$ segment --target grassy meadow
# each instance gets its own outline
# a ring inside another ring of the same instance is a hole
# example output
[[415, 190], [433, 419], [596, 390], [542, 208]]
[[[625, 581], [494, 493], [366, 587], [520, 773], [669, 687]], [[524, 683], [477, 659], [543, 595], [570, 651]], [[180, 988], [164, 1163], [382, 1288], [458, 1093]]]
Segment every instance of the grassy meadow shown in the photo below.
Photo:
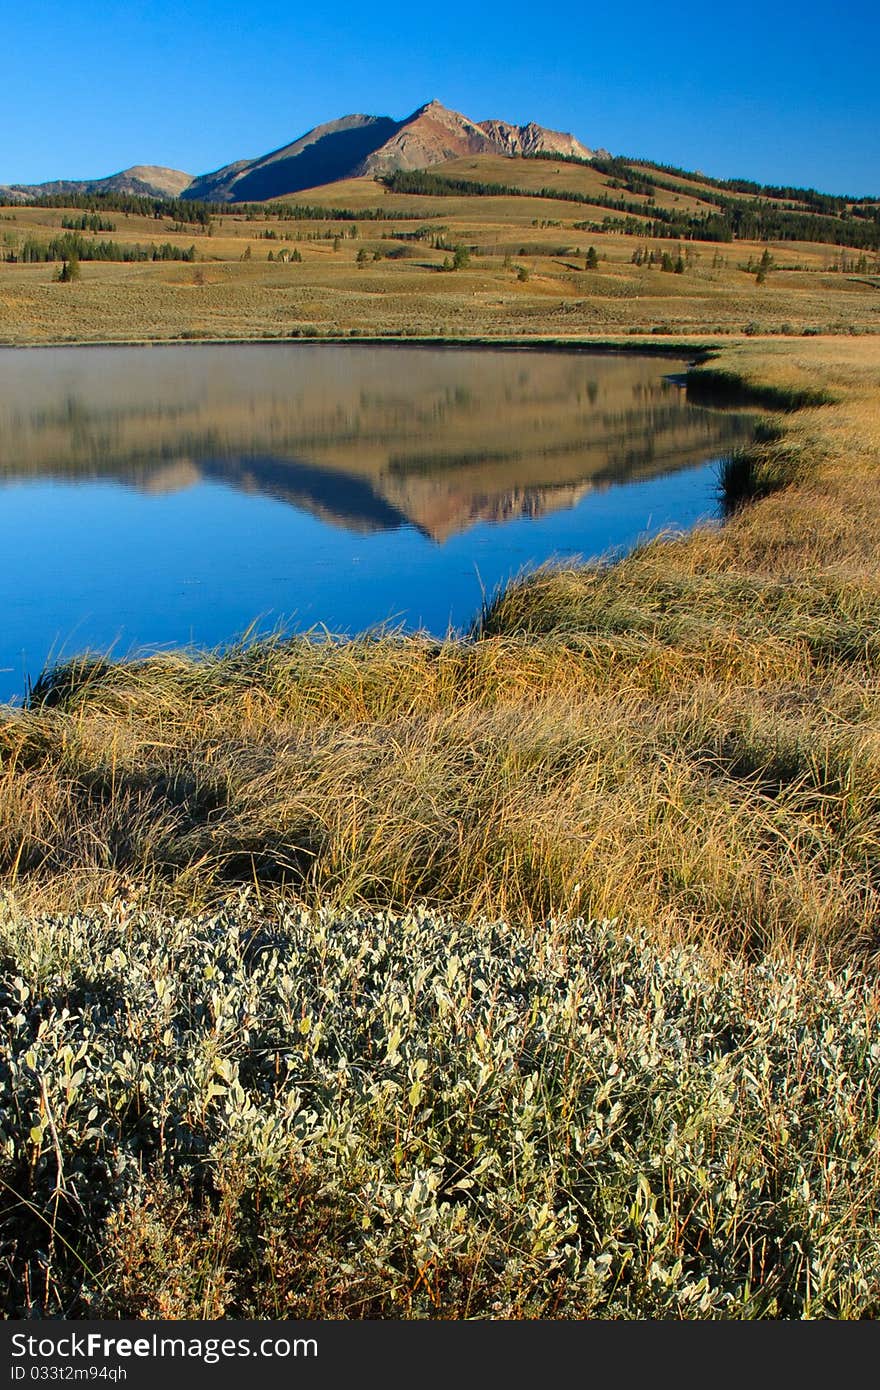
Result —
[[[880, 1314], [880, 991], [880, 682], [880, 340], [877, 278], [832, 268], [839, 247], [783, 244], [763, 284], [739, 265], [764, 247], [697, 245], [682, 274], [633, 263], [634, 237], [571, 233], [582, 203], [393, 194], [360, 180], [309, 195], [382, 205], [449, 228], [449, 243], [480, 243], [466, 268], [444, 272], [445, 248], [383, 239], [384, 223], [362, 221], [357, 237], [300, 242], [301, 262], [267, 262], [279, 226], [224, 210], [194, 263], [84, 264], [79, 282], [54, 284], [49, 265], [0, 264], [0, 331], [8, 342], [322, 334], [626, 338], [666, 329], [706, 344], [707, 360], [690, 374], [694, 393], [757, 401], [765, 412], [756, 441], [726, 463], [727, 522], [647, 544], [619, 562], [546, 568], [489, 597], [467, 640], [382, 635], [341, 643], [310, 636], [117, 664], [91, 657], [44, 675], [24, 708], [0, 711], [0, 1077], [8, 1099], [0, 1123], [0, 1284], [11, 1316], [278, 1317], [874, 1318]], [[4, 208], [1, 232], [61, 216], [55, 208]], [[561, 165], [582, 192], [597, 173]]]
[[[371, 178], [344, 181], [295, 195], [314, 215], [299, 219], [268, 209], [219, 205], [208, 229], [163, 217], [109, 211], [113, 231], [94, 235], [129, 247], [168, 243], [181, 253], [195, 247], [196, 262], [83, 262], [78, 282], [58, 285], [55, 265], [0, 262], [0, 343], [288, 338], [301, 336], [534, 337], [716, 336], [880, 331], [880, 255], [816, 240], [769, 242], [773, 267], [758, 284], [756, 268], [768, 244], [762, 241], [704, 242], [646, 236], [652, 207], [668, 213], [696, 214], [712, 191], [691, 183], [678, 194], [658, 186], [652, 196], [624, 194], [626, 203], [645, 211], [628, 223], [635, 231], [602, 230], [620, 217], [604, 205], [532, 196], [543, 187], [583, 199], [621, 197], [614, 180], [586, 165], [482, 156], [443, 164], [444, 178], [523, 189], [523, 196], [397, 194]], [[18, 252], [27, 236], [44, 243], [59, 235], [71, 209], [21, 205], [0, 208], [0, 257]], [[458, 270], [443, 271], [455, 246], [467, 247], [470, 262]], [[684, 260], [680, 275], [660, 269], [663, 253]], [[585, 267], [591, 245], [599, 258], [595, 270]], [[634, 264], [633, 256], [653, 254], [654, 264]]]

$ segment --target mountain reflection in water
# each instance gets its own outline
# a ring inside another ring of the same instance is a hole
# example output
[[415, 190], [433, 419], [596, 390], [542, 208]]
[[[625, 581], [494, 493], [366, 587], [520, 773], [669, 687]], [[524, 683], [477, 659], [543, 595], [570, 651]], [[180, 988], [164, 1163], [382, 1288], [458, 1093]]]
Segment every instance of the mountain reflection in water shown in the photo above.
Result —
[[559, 352], [309, 345], [242, 347], [66, 349], [0, 355], [0, 479], [111, 480], [153, 495], [188, 488], [206, 479], [279, 500], [360, 534], [410, 525], [439, 543], [479, 521], [533, 518], [576, 505], [591, 489], [659, 476], [722, 453], [752, 434], [750, 416], [690, 407], [682, 390], [664, 377], [669, 365], [654, 358]]
[[124, 655], [150, 646], [224, 646], [250, 627], [357, 633], [385, 623], [442, 634], [468, 626], [485, 596], [518, 572], [554, 556], [603, 555], [670, 526], [685, 527], [718, 512], [713, 461], [752, 434], [750, 416], [695, 407], [668, 378], [669, 360], [568, 351], [272, 344], [253, 346], [0, 350], [0, 506], [5, 562], [0, 571], [0, 701], [19, 697], [44, 664], [90, 649]]

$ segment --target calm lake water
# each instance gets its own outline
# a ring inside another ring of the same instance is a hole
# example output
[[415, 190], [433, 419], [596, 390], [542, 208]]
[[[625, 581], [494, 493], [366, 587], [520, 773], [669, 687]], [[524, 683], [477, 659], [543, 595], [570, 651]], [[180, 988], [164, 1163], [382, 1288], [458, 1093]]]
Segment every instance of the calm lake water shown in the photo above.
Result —
[[553, 556], [594, 556], [630, 546], [648, 535], [717, 515], [717, 458], [752, 434], [751, 416], [690, 406], [681, 387], [666, 378], [682, 365], [658, 358], [566, 352], [275, 344], [263, 346], [0, 350], [0, 510], [4, 551], [0, 577], [0, 700], [18, 699], [45, 664], [90, 649], [122, 656], [151, 647], [228, 644], [256, 621], [259, 630], [325, 628], [351, 634], [384, 623], [441, 634], [468, 626], [483, 598], [513, 574]]

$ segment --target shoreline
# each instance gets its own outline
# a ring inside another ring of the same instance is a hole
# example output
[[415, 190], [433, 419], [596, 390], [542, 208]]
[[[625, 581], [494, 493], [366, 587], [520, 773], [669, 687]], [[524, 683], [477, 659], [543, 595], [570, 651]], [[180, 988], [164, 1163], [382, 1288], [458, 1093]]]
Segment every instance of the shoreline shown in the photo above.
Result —
[[664, 337], [663, 342], [634, 342], [629, 338], [604, 337], [593, 339], [580, 335], [576, 338], [550, 337], [503, 337], [467, 336], [351, 335], [293, 335], [288, 337], [252, 338], [247, 337], [78, 340], [59, 339], [40, 342], [0, 342], [0, 352], [69, 348], [151, 348], [180, 347], [191, 348], [224, 346], [237, 347], [306, 346], [378, 346], [424, 348], [479, 348], [517, 351], [533, 349], [567, 351], [588, 351], [666, 356], [693, 355], [712, 351], [715, 346], [732, 345], [740, 340], [720, 338], [709, 343], [688, 338], [680, 340]]
[[[653, 350], [648, 352], [629, 344], [620, 346], [604, 342], [598, 345], [573, 343], [554, 340], [546, 344], [513, 340], [501, 345], [472, 340], [461, 340], [454, 343], [443, 343], [442, 349], [451, 353], [469, 353], [473, 349], [481, 353], [492, 354], [500, 350], [520, 354], [524, 359], [536, 354], [540, 357], [551, 352], [559, 354], [555, 359], [559, 363], [563, 357], [570, 361], [576, 358], [593, 359], [597, 364], [588, 374], [603, 379], [608, 372], [626, 370], [620, 364], [626, 360], [643, 364], [635, 369], [639, 375], [657, 383], [668, 382], [680, 389], [671, 394], [677, 409], [688, 410], [684, 403], [692, 387], [690, 373], [696, 363], [708, 360], [709, 354], [705, 352], [697, 354], [692, 343], [688, 352], [684, 346], [652, 345]], [[712, 449], [708, 440], [700, 446], [703, 452], [697, 453], [697, 445], [693, 445], [693, 459], [684, 466], [685, 473], [712, 464], [717, 471], [730, 452], [740, 453], [751, 437], [744, 426], [734, 435], [730, 425], [726, 436], [723, 436], [723, 426], [718, 426], [712, 436]], [[562, 543], [556, 548], [563, 553], [577, 553], [598, 558], [602, 555], [610, 556], [612, 552], [619, 558], [627, 550], [644, 541], [646, 535], [658, 529], [647, 520], [643, 530], [621, 539], [612, 531], [605, 533], [592, 544], [585, 540], [566, 545]], [[706, 486], [705, 515], [693, 516], [674, 509], [666, 518], [664, 528], [667, 533], [685, 533], [695, 525], [715, 523], [722, 519], [722, 511], [717, 494], [717, 487], [710, 482]], [[367, 631], [392, 627], [377, 608], [375, 617], [366, 623], [362, 613], [355, 623], [347, 623], [337, 615], [333, 638], [340, 642], [350, 641]], [[674, 474], [682, 466], [677, 459], [665, 458], [652, 432], [652, 460], [656, 443], [657, 458], [664, 458], [663, 468], [658, 462], [650, 469], [638, 470], [632, 475], [626, 472], [618, 481], [628, 483], [645, 483], [665, 477], [664, 469]], [[482, 590], [474, 594], [472, 608], [458, 604], [455, 620], [458, 640], [467, 641], [479, 622], [481, 609], [481, 596], [484, 601], [486, 592]], [[96, 379], [92, 370], [80, 361], [81, 372], [73, 366], [73, 358], [62, 358], [56, 366], [45, 362], [46, 373], [40, 372], [35, 363], [34, 368], [38, 373], [36, 380], [52, 382], [63, 369], [61, 362], [67, 359], [70, 370], [77, 370], [76, 381], [88, 382]], [[213, 630], [207, 640], [225, 648], [237, 645], [239, 631], [250, 631], [255, 624], [239, 616], [237, 623], [228, 627], [225, 634]], [[74, 650], [74, 654], [53, 660], [53, 666], [65, 666], [103, 653], [102, 634], [98, 634], [98, 640], [89, 646]], [[157, 649], [151, 642], [139, 643], [129, 650], [118, 650], [115, 659], [130, 663], [146, 656]], [[441, 357], [441, 349], [434, 343], [394, 343], [380, 345], [403, 349], [412, 345], [437, 364], [442, 360], [451, 361]], [[211, 380], [213, 371], [223, 373], [228, 366], [224, 358], [207, 356], [202, 364], [203, 370], [199, 379]], [[580, 482], [585, 487], [588, 481], [593, 487], [604, 487], [608, 480], [604, 472], [600, 473], [598, 484], [584, 464], [584, 471], [571, 474], [570, 487]], [[234, 361], [240, 364], [232, 369], [237, 372], [248, 372], [247, 380], [263, 380], [263, 373], [268, 371], [268, 358], [260, 358], [264, 365], [253, 372], [246, 367], [249, 359], [234, 357]], [[171, 652], [187, 651], [196, 656], [198, 648], [191, 639], [173, 644], [168, 640], [158, 648]], [[579, 418], [572, 436], [580, 449], [586, 448], [591, 428]], [[546, 563], [556, 551], [550, 542], [546, 542], [543, 550], [538, 549], [528, 568], [534, 569]], [[20, 686], [3, 702], [18, 708], [27, 700], [27, 686]], [[294, 356], [283, 358], [289, 364], [282, 375], [285, 383], [290, 379], [290, 372], [297, 374], [305, 359]], [[381, 375], [382, 380], [388, 380], [391, 358], [385, 359], [377, 354], [373, 371]], [[426, 625], [436, 638], [442, 639], [451, 635], [427, 617]], [[344, 364], [345, 360], [340, 354], [340, 364], [333, 370], [345, 373], [358, 371], [353, 353], [347, 369]], [[25, 382], [30, 379], [30, 369], [19, 359], [16, 379]], [[492, 573], [487, 583], [493, 595], [505, 576]], [[22, 632], [18, 638], [18, 646], [23, 649], [30, 644], [33, 635]], [[508, 583], [522, 575], [524, 567], [521, 563], [509, 573]], [[301, 623], [286, 633], [289, 640], [295, 640], [303, 628]], [[130, 371], [136, 371], [136, 361], [143, 359], [132, 357], [118, 359], [123, 362], [130, 362]], [[338, 343], [317, 343], [317, 347], [335, 352]], [[103, 360], [106, 372], [114, 370], [109, 353]], [[412, 370], [418, 374], [420, 368], [418, 362], [410, 358]], [[43, 408], [43, 392], [32, 396]], [[40, 670], [39, 665], [32, 676], [31, 683], [37, 681]], [[374, 349], [378, 344], [356, 343], [356, 347], [364, 346]], [[125, 382], [129, 368], [120, 373], [120, 380]], [[553, 486], [563, 486], [565, 479], [547, 487], [551, 493]], [[545, 421], [544, 437], [553, 432]], [[417, 631], [416, 626], [409, 622], [407, 626], [410, 632]], [[201, 640], [204, 645], [206, 635], [203, 622]], [[311, 626], [320, 626], [320, 619], [313, 619]], [[48, 666], [41, 674], [46, 677], [52, 668]], [[719, 420], [723, 417], [719, 411], [714, 411], [715, 418]], [[552, 359], [547, 356], [545, 362], [545, 371]], [[617, 360], [617, 368], [610, 367], [611, 360]], [[309, 380], [308, 368], [304, 368], [305, 374], [304, 380]], [[705, 410], [689, 413], [707, 415]], [[107, 476], [111, 479], [115, 474], [110, 470]], [[377, 365], [386, 360], [386, 368]], [[477, 359], [475, 355], [472, 360], [476, 369]], [[748, 419], [758, 418], [750, 412]], [[290, 602], [282, 611], [287, 612], [290, 607]], [[655, 431], [658, 426], [652, 425], [650, 430]], [[344, 346], [347, 340], [341, 339], [340, 343]], [[604, 360], [607, 366], [597, 365]], [[251, 421], [251, 438], [254, 427]], [[711, 516], [706, 511], [711, 506]], [[312, 361], [320, 361], [317, 355]], [[265, 627], [261, 626], [260, 631], [265, 632]], [[495, 371], [504, 369], [496, 366]]]

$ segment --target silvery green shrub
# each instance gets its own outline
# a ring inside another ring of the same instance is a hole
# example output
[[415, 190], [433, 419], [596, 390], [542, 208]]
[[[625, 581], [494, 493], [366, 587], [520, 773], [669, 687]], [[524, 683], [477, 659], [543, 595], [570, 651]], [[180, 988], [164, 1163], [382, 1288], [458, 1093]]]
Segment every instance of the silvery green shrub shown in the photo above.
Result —
[[[210, 1205], [217, 1173], [236, 1170], [240, 1185], [274, 1193], [266, 1210], [283, 1210], [291, 1171], [308, 1172], [311, 1199], [341, 1213], [339, 1246], [325, 1251], [341, 1280], [331, 1315], [350, 1315], [358, 1289], [370, 1289], [372, 1312], [397, 1317], [404, 1294], [411, 1315], [652, 1317], [871, 1316], [880, 1312], [878, 1128], [880, 1057], [877, 984], [856, 970], [823, 974], [810, 961], [735, 963], [715, 972], [695, 949], [661, 950], [617, 923], [557, 920], [529, 932], [495, 920], [466, 923], [432, 914], [266, 912], [244, 894], [219, 914], [170, 918], [121, 901], [92, 916], [26, 919], [0, 904], [2, 1264], [13, 1314], [120, 1312], [107, 1222], [159, 1182]], [[229, 1296], [227, 1316], [258, 1316], [259, 1250], [253, 1244], [253, 1270]], [[460, 1297], [466, 1270], [470, 1303]]]

